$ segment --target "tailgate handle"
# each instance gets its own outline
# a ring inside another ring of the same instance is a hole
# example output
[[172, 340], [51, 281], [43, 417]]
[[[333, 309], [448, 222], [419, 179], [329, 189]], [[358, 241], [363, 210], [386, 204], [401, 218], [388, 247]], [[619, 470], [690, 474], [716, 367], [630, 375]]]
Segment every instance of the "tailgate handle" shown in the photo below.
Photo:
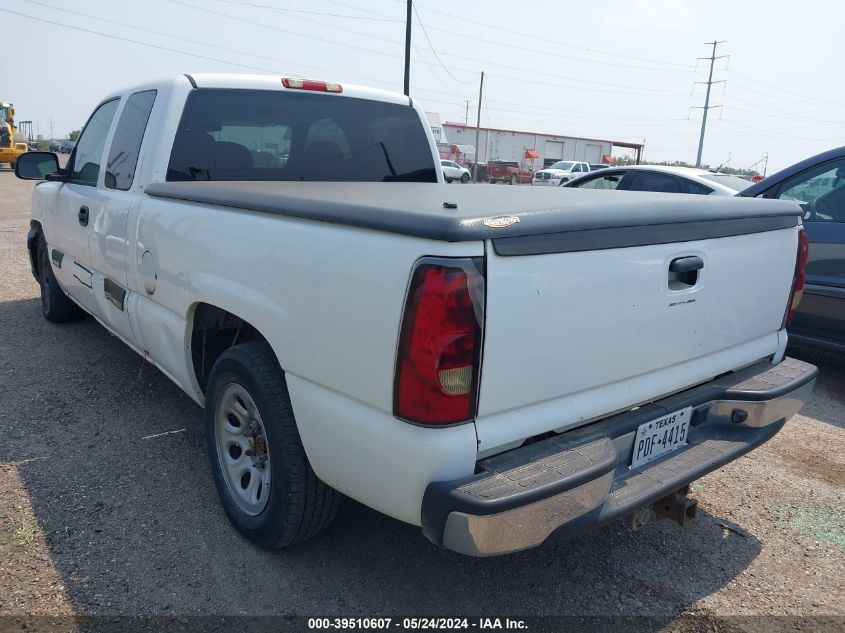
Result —
[[702, 258], [698, 256], [690, 256], [674, 259], [670, 264], [669, 271], [675, 273], [686, 273], [702, 269], [705, 266]]

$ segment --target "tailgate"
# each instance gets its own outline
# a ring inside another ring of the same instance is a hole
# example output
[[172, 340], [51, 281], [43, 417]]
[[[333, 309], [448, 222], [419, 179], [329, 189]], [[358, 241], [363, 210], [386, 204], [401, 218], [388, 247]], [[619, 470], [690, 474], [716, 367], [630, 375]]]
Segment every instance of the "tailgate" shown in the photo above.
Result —
[[[616, 247], [595, 241], [596, 250], [577, 250], [571, 241], [551, 248], [549, 239], [524, 247], [492, 243], [487, 259], [487, 311], [477, 426], [480, 452], [489, 453], [550, 430], [559, 431], [650, 401], [777, 353], [784, 344], [781, 326], [791, 289], [799, 227], [795, 226], [754, 233], [650, 245]], [[669, 271], [693, 268], [695, 274]]]

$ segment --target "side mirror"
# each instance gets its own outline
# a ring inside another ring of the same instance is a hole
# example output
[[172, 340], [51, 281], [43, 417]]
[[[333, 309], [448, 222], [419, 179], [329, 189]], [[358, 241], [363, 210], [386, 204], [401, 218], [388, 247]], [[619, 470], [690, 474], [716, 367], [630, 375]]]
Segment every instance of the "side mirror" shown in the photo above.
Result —
[[60, 170], [57, 154], [46, 152], [27, 152], [18, 157], [15, 164], [15, 173], [17, 177], [26, 180], [45, 180], [51, 175], [58, 174]]

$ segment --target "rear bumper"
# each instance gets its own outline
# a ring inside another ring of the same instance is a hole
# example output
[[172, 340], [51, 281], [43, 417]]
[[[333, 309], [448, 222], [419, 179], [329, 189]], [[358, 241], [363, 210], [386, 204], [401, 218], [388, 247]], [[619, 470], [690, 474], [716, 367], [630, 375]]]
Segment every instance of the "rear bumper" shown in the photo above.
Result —
[[[491, 556], [523, 550], [539, 545], [554, 531], [574, 535], [625, 516], [660, 499], [759, 446], [776, 434], [810, 397], [818, 370], [812, 365], [788, 357], [776, 366], [763, 362], [635, 410], [480, 461], [480, 472], [466, 479], [429, 484], [423, 497], [422, 528], [429, 540], [448, 549], [472, 556]], [[694, 407], [687, 445], [636, 469], [629, 469], [634, 439], [639, 425], [686, 406]]]

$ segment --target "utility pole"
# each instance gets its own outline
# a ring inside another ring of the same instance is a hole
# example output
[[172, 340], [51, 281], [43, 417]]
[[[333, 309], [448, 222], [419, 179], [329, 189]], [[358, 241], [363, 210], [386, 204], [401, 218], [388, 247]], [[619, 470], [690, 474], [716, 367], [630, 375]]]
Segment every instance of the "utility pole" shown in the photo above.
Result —
[[707, 82], [694, 82], [697, 83], [707, 83], [705, 102], [703, 108], [703, 115], [699, 142], [696, 162], [694, 166], [700, 169], [707, 118], [709, 109], [713, 107], [722, 107], [720, 106], [710, 106], [709, 103], [711, 87], [713, 83], [720, 83], [722, 80], [715, 82], [712, 81], [714, 64], [716, 59], [721, 59], [727, 55], [717, 57], [715, 53], [717, 45], [726, 41], [712, 41], [704, 44], [712, 45], [713, 49], [710, 57], [700, 58], [698, 59], [710, 59], [710, 65], [709, 76]]
[[475, 144], [475, 159], [473, 169], [473, 182], [477, 184], [477, 173], [479, 158], [480, 121], [482, 99], [484, 78], [484, 73], [482, 70], [481, 75], [478, 104], [477, 117], [476, 137]]
[[51, 144], [54, 140], [53, 129], [53, 121], [51, 116], [49, 120], [50, 122], [50, 138]]
[[468, 110], [470, 102], [469, 100], [466, 100], [465, 122], [465, 125], [468, 125]]
[[766, 176], [768, 159], [768, 153], [766, 153], [764, 157], [764, 161], [763, 178], [767, 177]]
[[406, 26], [405, 43], [405, 56], [404, 79], [404, 94], [409, 97], [410, 89], [410, 65], [411, 43], [412, 19], [412, 0], [407, 0]]

